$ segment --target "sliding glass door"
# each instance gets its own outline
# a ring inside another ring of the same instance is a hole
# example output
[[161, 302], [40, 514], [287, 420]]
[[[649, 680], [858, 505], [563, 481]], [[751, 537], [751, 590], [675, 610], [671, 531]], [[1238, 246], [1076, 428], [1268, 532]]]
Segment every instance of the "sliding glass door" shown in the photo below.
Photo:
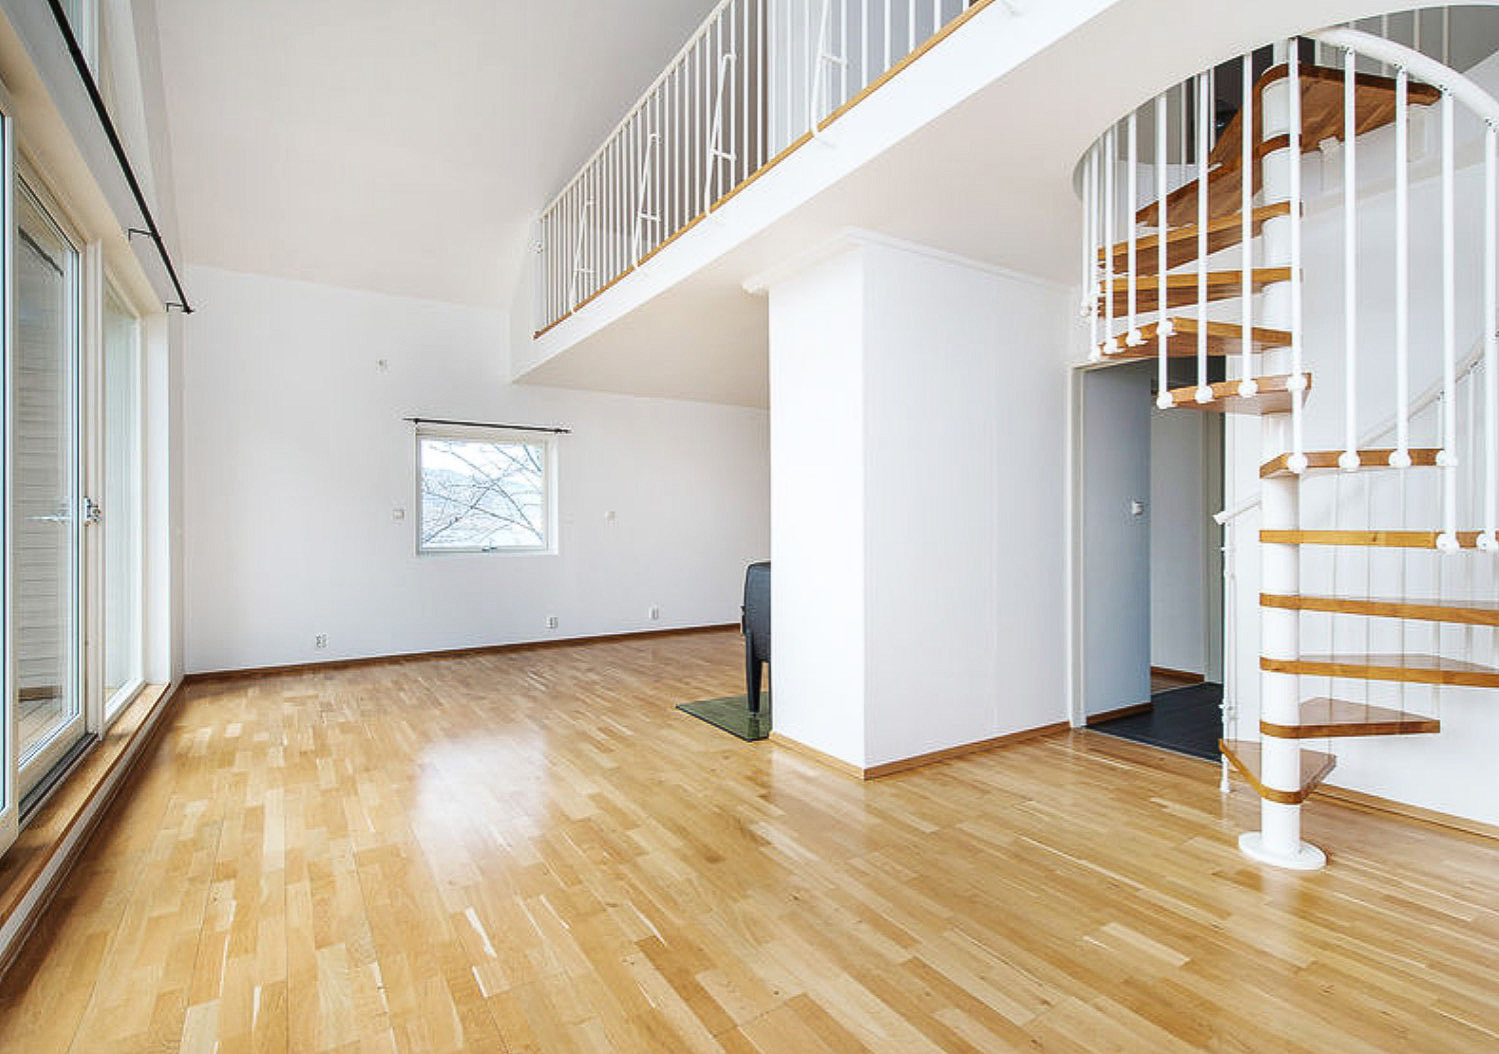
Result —
[[107, 287], [104, 296], [102, 356], [99, 372], [102, 391], [102, 447], [99, 520], [101, 555], [104, 714], [107, 722], [130, 700], [143, 684], [141, 369], [140, 323], [123, 300]]
[[11, 633], [11, 699], [19, 745], [20, 790], [24, 796], [81, 740], [85, 730], [80, 657], [82, 588], [79, 441], [80, 369], [80, 260], [78, 251], [31, 188], [18, 181], [14, 198], [16, 213], [13, 305], [15, 313], [10, 380], [10, 485], [6, 511], [10, 523]]

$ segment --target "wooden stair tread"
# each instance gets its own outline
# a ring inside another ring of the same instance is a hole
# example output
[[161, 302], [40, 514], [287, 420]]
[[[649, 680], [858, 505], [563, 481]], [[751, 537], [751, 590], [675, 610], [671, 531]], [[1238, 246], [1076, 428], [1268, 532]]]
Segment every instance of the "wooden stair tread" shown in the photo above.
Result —
[[1295, 791], [1266, 787], [1261, 778], [1263, 749], [1259, 743], [1240, 740], [1220, 740], [1219, 746], [1223, 756], [1229, 760], [1234, 769], [1242, 775], [1262, 798], [1282, 804], [1301, 804], [1335, 767], [1336, 761], [1334, 755], [1306, 750], [1300, 752], [1301, 770], [1299, 784]]
[[[1287, 389], [1288, 375], [1255, 378], [1259, 391], [1254, 397], [1245, 398], [1238, 395], [1240, 381], [1234, 380], [1217, 382], [1209, 386], [1213, 394], [1213, 400], [1207, 403], [1197, 403], [1195, 386], [1172, 389], [1168, 392], [1175, 407], [1186, 409], [1196, 409], [1208, 412], [1257, 414], [1290, 412], [1293, 396]], [[1311, 377], [1307, 375], [1308, 393], [1311, 386]]]
[[[1343, 93], [1345, 76], [1341, 69], [1300, 64], [1302, 125], [1301, 144], [1303, 154], [1317, 149], [1321, 142], [1331, 139], [1342, 140], [1344, 129]], [[1240, 114], [1234, 116], [1209, 154], [1208, 213], [1210, 220], [1242, 210], [1242, 155]], [[1356, 131], [1358, 136], [1393, 123], [1395, 116], [1395, 81], [1391, 78], [1361, 73], [1356, 75]], [[1259, 161], [1265, 154], [1289, 145], [1285, 136], [1262, 142], [1259, 119], [1263, 87], [1286, 77], [1289, 71], [1284, 63], [1263, 73], [1256, 86], [1254, 142], [1254, 191], [1259, 191], [1262, 182]], [[1194, 223], [1198, 220], [1197, 181], [1193, 180], [1167, 196], [1167, 224], [1171, 226]], [[1440, 99], [1439, 89], [1412, 81], [1407, 85], [1410, 105], [1428, 105]], [[1136, 212], [1136, 221], [1147, 226], [1156, 226], [1157, 206], [1153, 203]]]
[[[1209, 357], [1222, 357], [1241, 354], [1242, 348], [1242, 325], [1235, 323], [1209, 321], [1206, 326]], [[1167, 355], [1173, 358], [1191, 358], [1197, 355], [1198, 322], [1196, 318], [1170, 318], [1174, 330], [1167, 338]], [[1126, 347], [1121, 336], [1118, 351], [1108, 352], [1106, 343], [1100, 347], [1105, 360], [1130, 360], [1157, 357], [1158, 351], [1159, 323], [1150, 323], [1138, 328], [1145, 342], [1135, 347]], [[1292, 336], [1289, 331], [1255, 326], [1251, 331], [1252, 352], [1258, 352], [1289, 346]]]
[[1277, 659], [1261, 656], [1261, 669], [1270, 672], [1364, 680], [1372, 680], [1473, 687], [1499, 687], [1499, 669], [1443, 656], [1412, 654], [1350, 654], [1339, 655], [1305, 655], [1295, 659]]
[[[1319, 545], [1398, 548], [1435, 549], [1441, 532], [1402, 530], [1261, 530], [1260, 542], [1293, 545]], [[1475, 549], [1482, 531], [1461, 531], [1457, 533], [1458, 548]]]
[[1341, 738], [1367, 736], [1431, 734], [1440, 732], [1440, 720], [1422, 715], [1330, 697], [1319, 697], [1305, 700], [1300, 707], [1298, 725], [1277, 725], [1261, 719], [1260, 729], [1263, 734], [1278, 738]]
[[[1151, 312], [1159, 309], [1160, 293], [1164, 286], [1166, 307], [1174, 308], [1199, 304], [1199, 276], [1193, 271], [1161, 276], [1155, 273], [1136, 276], [1136, 312]], [[1242, 272], [1237, 270], [1207, 272], [1205, 284], [1207, 302], [1239, 297], [1243, 293]], [[1098, 300], [1100, 312], [1105, 310], [1112, 291], [1113, 315], [1117, 317], [1127, 313], [1129, 300], [1129, 279], [1124, 276], [1115, 276]], [[1251, 292], [1257, 293], [1270, 284], [1289, 281], [1292, 273], [1289, 267], [1256, 268], [1251, 271]]]
[[[1341, 471], [1338, 461], [1343, 451], [1306, 451], [1308, 466], [1304, 474], [1323, 471]], [[1388, 459], [1394, 452], [1393, 448], [1377, 448], [1358, 451], [1360, 463], [1359, 471], [1390, 469]], [[1436, 467], [1439, 448], [1409, 448], [1408, 452], [1413, 467]], [[1262, 464], [1260, 472], [1261, 478], [1267, 478], [1291, 474], [1287, 468], [1290, 454], [1284, 454]]]
[[[1196, 259], [1198, 254], [1198, 225], [1194, 222], [1169, 229], [1166, 233], [1167, 269], [1171, 270]], [[1206, 225], [1209, 254], [1241, 244], [1243, 227], [1241, 210], [1232, 214], [1213, 219]], [[1136, 237], [1136, 270], [1156, 273], [1161, 234], [1150, 234]], [[1290, 214], [1290, 202], [1281, 202], [1254, 208], [1251, 214], [1251, 234], [1256, 236], [1267, 220]], [[1116, 271], [1129, 269], [1129, 244], [1127, 240], [1113, 246], [1113, 266]], [[1101, 247], [1098, 251], [1099, 263], [1107, 263], [1110, 250]]]
[[1463, 600], [1440, 601], [1393, 598], [1351, 598], [1302, 595], [1298, 596], [1261, 593], [1261, 606], [1281, 609], [1398, 618], [1425, 621], [1494, 626], [1499, 626], [1499, 602]]
[[[1208, 217], [1211, 220], [1234, 214], [1242, 210], [1242, 177], [1241, 166], [1237, 159], [1233, 162], [1211, 167], [1207, 175]], [[1168, 229], [1196, 223], [1199, 217], [1198, 202], [1199, 182], [1196, 178], [1169, 193], [1166, 199], [1166, 213]], [[1157, 203], [1150, 203], [1136, 212], [1136, 222], [1142, 226], [1154, 228], [1159, 226], [1156, 218], [1158, 211]], [[1263, 184], [1262, 166], [1257, 155], [1253, 168], [1253, 193], [1258, 194]]]
[[[1328, 139], [1342, 140], [1344, 133], [1344, 70], [1305, 64], [1300, 67], [1302, 103], [1302, 149], [1309, 152]], [[1355, 131], [1360, 136], [1393, 123], [1396, 115], [1396, 83], [1393, 78], [1359, 72], [1355, 78]], [[1440, 89], [1413, 80], [1408, 83], [1408, 100], [1411, 105], [1429, 105], [1440, 100]], [[1289, 69], [1283, 65], [1267, 72], [1283, 80]]]

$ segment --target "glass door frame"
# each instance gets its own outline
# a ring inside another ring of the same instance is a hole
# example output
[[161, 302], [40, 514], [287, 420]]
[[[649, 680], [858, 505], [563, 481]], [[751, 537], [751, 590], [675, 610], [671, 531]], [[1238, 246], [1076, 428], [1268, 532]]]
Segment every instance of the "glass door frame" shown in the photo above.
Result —
[[[100, 522], [84, 534], [85, 601], [85, 709], [90, 711], [88, 728], [102, 733], [145, 685], [145, 603], [144, 484], [146, 473], [144, 415], [144, 326], [141, 311], [109, 273], [99, 243], [91, 243], [84, 252], [84, 269], [87, 340], [85, 346], [86, 411], [82, 428], [85, 445], [83, 492], [104, 499]], [[135, 322], [132, 368], [135, 396], [131, 425], [134, 437], [135, 508], [127, 510], [109, 507], [107, 481], [108, 412], [106, 378], [108, 304], [112, 300]], [[134, 517], [135, 606], [134, 674], [108, 696], [107, 651], [108, 569], [106, 557], [107, 529], [112, 517]]]
[[0, 853], [11, 846], [19, 835], [20, 776], [19, 771], [19, 716], [11, 701], [15, 698], [15, 647], [12, 633], [13, 579], [11, 572], [12, 533], [9, 512], [12, 487], [10, 423], [14, 418], [12, 364], [16, 330], [14, 295], [14, 246], [18, 235], [15, 205], [16, 157], [12, 101], [4, 86], [0, 83], [0, 312], [0, 428], [0, 562], [0, 653], [4, 667], [0, 677]]
[[[86, 318], [85, 261], [81, 240], [34, 168], [18, 156], [6, 180], [13, 203], [23, 193], [29, 196], [73, 253], [68, 293], [69, 397], [71, 404], [68, 469], [69, 555], [72, 561], [70, 589], [67, 598], [68, 685], [63, 686], [65, 694], [70, 691], [77, 710], [33, 755], [22, 759], [19, 731], [19, 677], [15, 640], [18, 628], [15, 612], [16, 531], [14, 523], [8, 524], [7, 565], [7, 656], [6, 697], [11, 713], [18, 796], [24, 798], [48, 779], [57, 767], [99, 726], [89, 710], [84, 658], [88, 612], [85, 585], [86, 541], [81, 513], [83, 498], [83, 434], [86, 405], [83, 388]], [[8, 412], [13, 410], [17, 380], [15, 372], [16, 332], [13, 279], [7, 283], [11, 303], [6, 383]], [[7, 412], [7, 465], [6, 512], [10, 512], [15, 482], [13, 433], [15, 414]], [[14, 272], [13, 247], [20, 234], [19, 208], [11, 207], [12, 276]]]

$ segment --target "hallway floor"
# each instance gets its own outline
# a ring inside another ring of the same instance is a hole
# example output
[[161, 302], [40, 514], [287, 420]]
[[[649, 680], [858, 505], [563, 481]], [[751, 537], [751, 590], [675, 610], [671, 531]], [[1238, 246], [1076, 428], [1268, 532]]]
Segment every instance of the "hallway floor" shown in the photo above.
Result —
[[1183, 754], [1216, 762], [1220, 757], [1218, 743], [1222, 733], [1222, 685], [1206, 682], [1154, 692], [1151, 698], [1152, 710], [1104, 721], [1090, 727], [1096, 731]]
[[862, 783], [770, 742], [745, 744], [672, 706], [736, 691], [741, 675], [738, 634], [725, 632], [200, 683], [187, 689], [149, 765], [126, 790], [0, 988], [0, 1051], [33, 1054], [128, 1052], [707, 1052], [783, 1054], [1261, 1050], [1289, 1054], [1493, 1050], [1499, 1030], [1499, 843], [1325, 803], [1307, 806], [1306, 836], [1329, 851], [1330, 867], [1306, 876], [1264, 869], [1238, 854], [1235, 837], [1256, 823], [1258, 801], [1242, 787], [1221, 798], [1214, 767], [1088, 731], [1065, 733]]

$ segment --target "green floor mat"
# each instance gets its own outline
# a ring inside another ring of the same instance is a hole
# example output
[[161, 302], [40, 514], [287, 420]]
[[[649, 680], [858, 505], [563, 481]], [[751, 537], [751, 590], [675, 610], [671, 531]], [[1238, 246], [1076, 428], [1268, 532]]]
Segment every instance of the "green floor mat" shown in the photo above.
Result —
[[746, 741], [766, 740], [771, 730], [771, 716], [767, 701], [762, 701], [760, 712], [752, 712], [748, 708], [746, 695], [680, 704], [677, 709], [705, 721]]

